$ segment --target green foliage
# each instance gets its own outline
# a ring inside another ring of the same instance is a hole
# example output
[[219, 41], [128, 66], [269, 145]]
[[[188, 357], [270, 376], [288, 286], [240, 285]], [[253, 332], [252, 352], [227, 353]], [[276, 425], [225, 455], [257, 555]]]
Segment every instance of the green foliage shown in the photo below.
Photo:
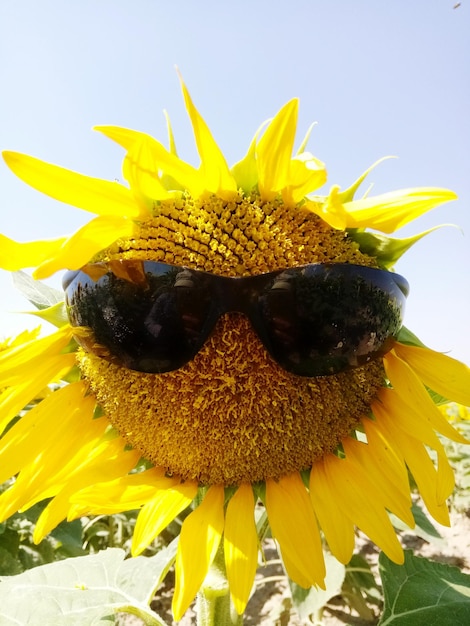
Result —
[[[449, 442], [446, 442], [446, 453], [451, 463], [454, 470], [456, 485], [452, 499], [452, 507], [459, 512], [470, 512], [470, 446], [455, 442]], [[458, 429], [467, 440], [470, 441], [470, 420], [461, 421], [456, 425]], [[449, 408], [450, 412], [452, 412], [452, 407]]]
[[443, 547], [445, 543], [440, 534], [422, 508], [415, 502], [412, 506], [412, 512], [415, 523], [415, 528], [411, 529], [398, 518], [394, 515], [390, 514], [391, 521], [396, 529], [400, 531], [404, 531], [409, 534], [413, 534], [427, 542]]
[[361, 618], [371, 622], [374, 618], [375, 612], [382, 604], [382, 593], [369, 564], [363, 556], [358, 554], [353, 556], [347, 567], [345, 579], [341, 590], [341, 594], [349, 607], [357, 612]]
[[[9, 576], [18, 574], [32, 568], [68, 558], [96, 553], [109, 547], [120, 547], [129, 556], [133, 532], [138, 511], [130, 511], [114, 515], [86, 517], [70, 522], [63, 521], [44, 539], [37, 546], [33, 541], [34, 528], [38, 518], [47, 502], [39, 503], [22, 513], [17, 513], [0, 524], [0, 576]], [[145, 553], [149, 556], [154, 555], [161, 545], [149, 546]], [[166, 540], [171, 541], [177, 534], [167, 531]], [[9, 482], [0, 487], [0, 492], [8, 488]]]
[[470, 623], [470, 576], [462, 573], [455, 567], [433, 562], [423, 558], [413, 556], [410, 551], [406, 551], [404, 564], [400, 566], [393, 563], [382, 553], [379, 559], [379, 569], [383, 585], [385, 605], [379, 626], [428, 626], [433, 623], [442, 626], [463, 626]]
[[5, 626], [82, 626], [103, 623], [114, 623], [115, 612], [127, 612], [141, 617], [147, 626], [164, 626], [164, 622], [148, 607], [157, 587], [174, 561], [177, 543], [176, 538], [170, 545], [159, 551], [155, 557], [139, 557], [125, 560], [125, 552], [117, 548], [103, 550], [97, 554], [84, 556], [42, 566], [10, 578], [3, 578], [0, 587], [0, 623]]
[[82, 547], [82, 525], [79, 520], [69, 523], [63, 522], [46, 538], [38, 545], [34, 544], [32, 539], [35, 523], [45, 503], [34, 506], [23, 514], [16, 514], [0, 525], [0, 575], [9, 575], [18, 574], [31, 568], [62, 559], [86, 554]]
[[326, 575], [325, 582], [325, 589], [313, 587], [309, 589], [305, 589], [291, 581], [289, 581], [293, 605], [296, 611], [303, 621], [319, 613], [329, 600], [340, 594], [345, 576], [346, 568], [333, 557], [329, 554], [325, 554]]
[[14, 285], [25, 297], [29, 301], [40, 310], [46, 309], [59, 303], [63, 302], [64, 298], [63, 292], [56, 290], [41, 282], [34, 279], [26, 273], [22, 271], [19, 271], [12, 274]]
[[61, 327], [68, 322], [63, 292], [56, 290], [41, 282], [35, 280], [24, 271], [19, 271], [12, 274], [15, 287], [23, 294], [28, 301], [36, 307], [37, 311], [28, 311], [28, 313], [36, 316], [48, 322], [57, 327]]
[[[155, 590], [173, 563], [181, 520], [175, 520], [156, 543], [149, 547], [144, 556], [127, 560], [138, 511], [132, 511], [111, 516], [85, 517], [70, 523], [64, 522], [37, 546], [32, 539], [36, 521], [47, 501], [0, 524], [0, 625], [92, 626], [116, 623], [116, 612], [131, 613], [141, 618], [146, 626], [161, 626], [165, 622], [149, 607]], [[340, 614], [347, 625], [347, 612], [354, 611], [363, 620], [375, 625], [380, 614], [379, 626], [418, 626], [431, 623], [453, 626], [470, 623], [470, 577], [453, 568], [415, 557], [408, 551], [403, 567], [392, 563], [382, 554], [379, 560], [379, 573], [374, 565], [375, 559], [356, 553], [346, 568], [326, 553], [327, 574], [325, 591], [318, 589], [305, 590], [290, 582], [291, 598], [284, 598], [276, 625], [285, 623], [293, 609], [304, 623], [313, 623], [320, 626], [326, 609], [335, 614], [335, 608], [347, 609]], [[470, 511], [470, 447], [456, 442], [444, 441], [446, 452], [455, 470], [457, 487], [450, 503], [455, 510]], [[397, 531], [415, 535], [439, 549], [444, 546], [444, 541], [417, 500], [411, 509], [417, 526], [412, 531], [392, 515], [392, 521]], [[255, 510], [259, 536], [263, 538], [271, 536], [264, 506], [258, 505]], [[470, 421], [449, 407], [449, 419], [455, 419], [457, 428], [470, 440]], [[287, 579], [281, 572], [281, 576], [268, 577], [262, 587], [270, 589], [281, 579], [285, 585]], [[404, 338], [415, 345], [420, 341], [405, 330]], [[264, 495], [261, 488], [257, 496]]]
[[405, 252], [406, 252], [416, 243], [424, 237], [442, 226], [437, 226], [412, 237], [404, 238], [392, 238], [382, 234], [359, 230], [349, 231], [349, 237], [358, 243], [361, 251], [367, 255], [375, 257], [381, 267], [388, 269], [392, 268]]

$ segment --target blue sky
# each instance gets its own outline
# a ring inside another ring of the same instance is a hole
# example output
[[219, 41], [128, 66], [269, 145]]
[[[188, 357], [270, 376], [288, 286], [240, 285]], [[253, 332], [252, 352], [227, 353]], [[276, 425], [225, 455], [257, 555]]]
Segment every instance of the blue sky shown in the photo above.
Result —
[[[468, 322], [470, 303], [470, 93], [469, 60], [470, 4], [464, 0], [456, 10], [452, 0], [354, 0], [231, 1], [87, 0], [65, 2], [58, 0], [1, 0], [0, 7], [0, 148], [22, 151], [84, 173], [112, 180], [121, 178], [121, 149], [90, 129], [95, 124], [114, 124], [139, 129], [166, 141], [163, 108], [170, 112], [180, 156], [197, 165], [198, 161], [174, 66], [178, 65], [196, 103], [231, 164], [241, 157], [259, 124], [271, 116], [292, 96], [300, 97], [299, 142], [311, 121], [318, 121], [309, 145], [310, 150], [327, 164], [330, 184], [348, 185], [373, 162], [383, 155], [396, 155], [400, 159], [385, 162], [369, 176], [375, 193], [412, 186], [443, 186], [457, 191], [460, 200], [440, 207], [396, 233], [405, 237], [442, 223], [458, 224], [462, 229], [444, 228], [428, 236], [403, 257], [396, 267], [411, 283], [405, 322], [428, 345], [470, 363], [470, 335]], [[87, 221], [90, 215], [44, 197], [15, 178], [0, 162], [0, 232], [22, 241], [68, 234]], [[14, 291], [9, 274], [0, 272], [0, 336], [14, 334], [26, 325], [35, 326], [35, 319], [9, 312], [28, 309], [28, 304]], [[48, 283], [59, 287], [58, 276]]]

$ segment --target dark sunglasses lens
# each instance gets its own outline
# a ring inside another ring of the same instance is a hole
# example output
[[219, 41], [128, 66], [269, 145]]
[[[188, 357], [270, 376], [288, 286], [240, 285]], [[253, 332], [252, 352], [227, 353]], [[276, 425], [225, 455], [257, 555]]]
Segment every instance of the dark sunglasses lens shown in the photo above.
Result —
[[130, 369], [151, 373], [161, 373], [179, 368], [192, 359], [202, 346], [210, 330], [207, 325], [210, 308], [210, 296], [206, 278], [186, 269], [153, 262], [128, 262], [104, 267], [96, 264], [65, 277], [64, 281], [69, 318], [72, 325], [81, 328], [77, 333], [78, 342], [87, 350]]
[[266, 346], [276, 361], [287, 370], [298, 375], [311, 377], [333, 374], [365, 363], [389, 350], [402, 324], [402, 316], [407, 285], [405, 280], [400, 288], [390, 272], [368, 268], [340, 264], [327, 266], [311, 266], [279, 274], [259, 299], [259, 310], [262, 321], [259, 331]]

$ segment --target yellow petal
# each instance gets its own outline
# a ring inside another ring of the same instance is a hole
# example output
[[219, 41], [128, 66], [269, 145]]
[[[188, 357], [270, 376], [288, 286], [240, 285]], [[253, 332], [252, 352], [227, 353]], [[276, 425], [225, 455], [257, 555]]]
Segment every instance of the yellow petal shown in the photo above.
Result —
[[342, 443], [348, 460], [354, 465], [364, 484], [370, 485], [367, 490], [368, 496], [376, 502], [381, 504], [384, 509], [389, 510], [411, 527], [415, 524], [411, 509], [412, 502], [408, 482], [397, 484], [392, 480], [393, 476], [389, 476], [387, 466], [377, 465], [373, 459], [372, 443], [364, 443], [352, 438], [345, 438]]
[[109, 216], [96, 217], [78, 230], [64, 242], [60, 249], [52, 256], [46, 260], [32, 273], [36, 279], [43, 279], [62, 269], [78, 269], [90, 262], [97, 253], [121, 238], [127, 238], [133, 235], [135, 227], [134, 222], [126, 218]]
[[156, 490], [165, 488], [169, 485], [174, 484], [174, 480], [166, 477], [164, 468], [155, 467], [139, 473], [134, 473], [116, 480], [104, 483], [98, 482], [91, 486], [81, 490], [72, 497], [77, 517], [88, 514], [112, 514], [127, 510], [140, 508], [145, 503], [152, 500]]
[[137, 200], [141, 205], [146, 215], [150, 216], [151, 212], [155, 205], [155, 200], [163, 200], [168, 198], [169, 194], [161, 182], [152, 153], [150, 141], [145, 137], [132, 145], [125, 157], [123, 165], [123, 173], [131, 188]]
[[455, 193], [446, 189], [432, 188], [414, 188], [400, 190], [345, 203], [344, 208], [348, 215], [347, 228], [371, 228], [387, 233], [393, 232], [439, 205], [457, 198]]
[[408, 472], [402, 456], [398, 454], [385, 437], [383, 431], [378, 426], [376, 420], [370, 419], [363, 419], [362, 422], [369, 446], [368, 455], [375, 467], [379, 468], [405, 497], [408, 501], [410, 495]]
[[257, 145], [258, 177], [259, 192], [262, 198], [268, 200], [273, 198], [276, 192], [285, 187], [288, 180], [297, 124], [298, 108], [298, 99], [293, 99], [283, 106], [270, 123]]
[[286, 188], [282, 192], [283, 198], [285, 202], [292, 200], [296, 203], [300, 202], [305, 196], [322, 186], [327, 181], [327, 176], [325, 164], [309, 153], [305, 152], [291, 159], [289, 174], [286, 184]]
[[454, 429], [442, 415], [424, 387], [423, 383], [411, 367], [392, 350], [384, 356], [383, 360], [385, 371], [393, 387], [401, 398], [421, 418], [423, 425], [427, 422], [436, 430], [450, 439], [464, 443], [469, 443], [458, 431]]
[[160, 533], [165, 528], [170, 524], [176, 516], [190, 505], [197, 493], [198, 485], [194, 482], [169, 481], [168, 488], [157, 489], [151, 500], [145, 503], [138, 516], [133, 535], [132, 546], [132, 555], [135, 556], [141, 553]]
[[39, 396], [47, 385], [53, 382], [57, 382], [65, 377], [74, 366], [76, 362], [74, 354], [67, 354], [48, 358], [44, 363], [36, 359], [34, 371], [27, 375], [23, 375], [24, 382], [6, 390], [0, 397], [0, 410], [2, 417], [0, 421], [0, 434], [11, 420], [13, 418], [32, 401]]
[[213, 485], [208, 490], [203, 501], [185, 520], [181, 530], [175, 563], [176, 579], [172, 605], [173, 614], [176, 621], [180, 620], [199, 590], [216, 555], [224, 528], [224, 490], [223, 485]]
[[12, 171], [21, 179], [34, 188], [51, 197], [63, 202], [98, 215], [104, 215], [134, 218], [140, 216], [140, 210], [134, 199], [132, 192], [126, 187], [117, 183], [83, 175], [20, 153], [5, 151], [2, 156]]
[[324, 457], [326, 471], [337, 499], [341, 506], [343, 513], [357, 526], [396, 563], [403, 563], [403, 552], [389, 518], [381, 502], [374, 501], [369, 495], [370, 489], [370, 483], [365, 472], [361, 471], [360, 466], [347, 457], [342, 459], [330, 454]]
[[353, 553], [355, 541], [354, 530], [354, 526], [347, 516], [343, 514], [337, 502], [337, 496], [327, 474], [323, 458], [313, 465], [310, 476], [310, 494], [314, 510], [329, 546], [332, 553], [341, 563], [346, 564], [350, 561]]
[[[128, 152], [132, 152], [133, 148], [136, 144], [143, 144], [147, 153], [146, 160], [144, 164], [139, 163], [138, 159], [132, 159], [152, 176], [158, 176], [160, 171], [173, 178], [185, 189], [187, 189], [192, 195], [197, 196], [201, 194], [203, 190], [203, 181], [200, 173], [193, 167], [179, 158], [174, 153], [170, 152], [159, 142], [147, 134], [125, 128], [113, 126], [98, 126], [94, 128], [125, 148]], [[166, 191], [162, 191], [164, 197], [168, 197]]]
[[204, 178], [205, 184], [207, 191], [214, 193], [225, 199], [232, 199], [237, 192], [237, 185], [230, 171], [223, 154], [214, 139], [207, 125], [195, 107], [184, 83], [180, 77], [181, 85], [187, 111], [191, 121], [198, 151], [201, 161], [200, 171]]
[[302, 206], [306, 209], [314, 213], [320, 217], [333, 228], [343, 230], [347, 228], [349, 218], [343, 204], [340, 199], [338, 185], [333, 185], [326, 199], [312, 197], [305, 202]]
[[317, 585], [311, 582], [311, 576], [306, 576], [302, 570], [299, 566], [299, 564], [292, 556], [281, 551], [282, 559], [284, 566], [284, 568], [288, 575], [291, 580], [292, 580], [301, 587], [305, 589], [309, 589], [313, 586], [315, 587], [320, 586], [323, 590], [325, 587], [324, 583]]
[[[382, 389], [379, 394], [379, 399], [389, 414], [393, 417], [394, 425], [402, 431], [436, 451], [438, 456], [437, 489], [437, 501], [441, 503], [450, 495], [454, 486], [454, 477], [443, 446], [434, 432], [429, 415], [429, 411], [425, 403], [419, 401], [412, 404], [407, 403], [405, 398], [400, 395], [398, 389]], [[450, 427], [444, 418], [440, 417], [447, 427]]]
[[[70, 436], [76, 436], [76, 448], [71, 444], [66, 446], [62, 445], [63, 450], [57, 450], [57, 442], [55, 447], [47, 446], [44, 453], [38, 454], [36, 459], [21, 471], [14, 485], [10, 491], [17, 492], [16, 510], [25, 510], [50, 497], [54, 497], [70, 484], [75, 472], [87, 462], [92, 462], [95, 457], [100, 455], [101, 448], [109, 446], [106, 432], [108, 425], [105, 419], [95, 420], [92, 425], [88, 424], [88, 428], [86, 433], [75, 427], [70, 429]], [[90, 412], [78, 414], [78, 420], [82, 417], [88, 419]]]
[[441, 497], [438, 501], [438, 473], [431, 460], [425, 447], [422, 442], [406, 433], [395, 424], [394, 415], [389, 413], [385, 404], [380, 401], [381, 393], [378, 401], [374, 401], [371, 406], [373, 412], [377, 419], [378, 426], [391, 446], [405, 461], [417, 485], [424, 502], [430, 513], [438, 522], [444, 525], [449, 525], [449, 516], [447, 508]]
[[[38, 501], [55, 495], [68, 480], [70, 472], [66, 467], [73, 457], [76, 466], [76, 455], [88, 456], [81, 448], [103, 434], [108, 426], [107, 419], [92, 419], [96, 400], [91, 396], [83, 396], [83, 385], [76, 383], [53, 393], [22, 419], [5, 435], [6, 445], [5, 454], [2, 449], [2, 459], [6, 465], [13, 464], [12, 453], [17, 455], [20, 472], [13, 486], [0, 497], [0, 516], [4, 519], [20, 508], [27, 508]], [[71, 405], [70, 400], [79, 397], [78, 401]], [[54, 406], [58, 407], [54, 414], [50, 410]], [[29, 418], [32, 412], [33, 419]]]
[[66, 239], [65, 237], [52, 240], [42, 240], [30, 242], [19, 242], [12, 240], [1, 234], [0, 235], [0, 267], [5, 270], [13, 272], [21, 269], [38, 266], [45, 261], [59, 252]]
[[243, 483], [239, 487], [228, 503], [225, 520], [224, 541], [224, 551], [227, 575], [232, 601], [239, 616], [244, 613], [252, 588], [257, 566], [258, 542], [254, 514], [255, 503], [251, 484]]
[[8, 385], [8, 377], [16, 372], [27, 377], [30, 373], [34, 373], [37, 363], [30, 365], [31, 362], [37, 358], [42, 359], [60, 354], [72, 338], [72, 328], [67, 324], [49, 335], [39, 339], [35, 337], [21, 344], [14, 345], [9, 349], [0, 352], [0, 388]]
[[252, 190], [258, 183], [258, 173], [256, 155], [256, 148], [258, 137], [265, 124], [263, 124], [257, 131], [251, 142], [247, 152], [244, 157], [231, 168], [231, 173], [236, 181], [237, 187], [242, 189], [246, 195], [249, 195]]
[[38, 543], [58, 525], [63, 519], [67, 518], [73, 506], [70, 499], [74, 493], [96, 482], [97, 476], [103, 481], [110, 481], [126, 474], [135, 466], [139, 459], [138, 453], [134, 451], [124, 451], [125, 443], [123, 439], [118, 438], [114, 440], [98, 446], [97, 454], [85, 455], [86, 449], [82, 455], [81, 464], [73, 468], [63, 489], [59, 492], [42, 512], [35, 526], [33, 537], [34, 542]]
[[434, 391], [448, 398], [465, 406], [470, 406], [470, 368], [457, 360], [438, 352], [425, 348], [402, 344], [397, 342], [394, 347], [394, 351], [415, 371], [424, 384]]
[[60, 354], [70, 341], [72, 335], [70, 326], [66, 325], [50, 335], [40, 339], [35, 337], [21, 344], [12, 344], [11, 348], [0, 352], [0, 389], [5, 389], [0, 396], [0, 407], [2, 418], [0, 422], [0, 434], [12, 418], [20, 412], [24, 407], [38, 396], [49, 383], [56, 382], [66, 375], [76, 362], [73, 354]]
[[41, 331], [41, 326], [39, 326], [34, 329], [28, 329], [21, 332], [17, 335], [12, 337], [8, 337], [0, 341], [0, 353], [12, 347], [24, 344], [24, 343], [38, 337]]
[[[277, 480], [270, 479], [266, 481], [266, 506], [269, 522], [274, 536], [279, 543], [287, 571], [293, 580], [302, 586], [310, 586], [314, 584], [324, 587], [325, 568], [320, 537], [317, 523], [312, 505], [306, 489], [299, 474], [295, 473]], [[297, 571], [293, 572], [289, 564], [293, 565]], [[301, 575], [301, 581], [299, 577], [296, 573]]]
[[[380, 396], [381, 401], [386, 405], [388, 411], [395, 416], [395, 421], [398, 426], [407, 433], [421, 441], [428, 446], [436, 450], [440, 445], [439, 439], [436, 435], [429, 419], [429, 415], [426, 408], [418, 403], [412, 404], [408, 403], [400, 394], [399, 390], [395, 388], [381, 391]], [[441, 421], [446, 421], [443, 417]]]

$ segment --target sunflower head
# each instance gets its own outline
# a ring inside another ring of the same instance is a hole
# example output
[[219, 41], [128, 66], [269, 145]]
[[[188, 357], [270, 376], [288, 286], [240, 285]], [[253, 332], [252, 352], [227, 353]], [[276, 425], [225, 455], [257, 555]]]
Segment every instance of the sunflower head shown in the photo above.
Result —
[[[255, 136], [244, 158], [230, 168], [183, 84], [183, 93], [201, 161], [197, 169], [178, 157], [170, 124], [168, 149], [144, 133], [108, 125], [97, 129], [124, 147], [123, 185], [84, 176], [21, 154], [4, 153], [8, 165], [20, 178], [51, 196], [95, 214], [95, 218], [71, 236], [49, 241], [17, 243], [0, 234], [0, 266], [12, 270], [33, 266], [39, 279], [63, 268], [71, 271], [64, 280], [70, 323], [62, 326], [52, 338], [32, 339], [0, 356], [6, 424], [48, 381], [69, 380], [30, 412], [33, 419], [46, 419], [52, 411], [67, 412], [79, 445], [77, 466], [63, 464], [63, 454], [40, 466], [46, 482], [33, 492], [28, 481], [37, 469], [36, 447], [50, 444], [26, 438], [28, 415], [5, 435], [6, 445], [27, 445], [27, 461], [8, 460], [9, 476], [20, 471], [16, 486], [0, 498], [0, 516], [46, 497], [54, 497], [39, 523], [38, 538], [62, 517], [142, 507], [136, 529], [134, 552], [139, 553], [171, 519], [188, 505], [201, 485], [206, 493], [202, 503], [184, 522], [176, 565], [179, 577], [175, 594], [175, 614], [179, 617], [204, 579], [222, 538], [232, 597], [240, 613], [247, 602], [256, 566], [253, 485], [263, 498], [289, 574], [301, 585], [323, 584], [324, 573], [318, 524], [337, 559], [348, 562], [354, 546], [354, 525], [358, 525], [397, 562], [403, 556], [386, 511], [413, 525], [407, 469], [411, 471], [433, 516], [446, 522], [445, 500], [453, 486], [448, 464], [434, 430], [458, 438], [431, 400], [427, 388], [469, 405], [467, 368], [427, 349], [401, 327], [406, 281], [392, 272], [394, 261], [422, 235], [404, 241], [385, 236], [438, 204], [456, 197], [451, 191], [433, 188], [408, 189], [355, 200], [355, 194], [370, 169], [345, 191], [334, 185], [325, 196], [316, 191], [326, 182], [325, 165], [306, 150], [308, 135], [294, 154], [298, 101], [289, 101]], [[26, 387], [19, 382], [43, 360], [48, 367]], [[141, 456], [154, 467], [142, 472], [130, 472]], [[427, 454], [425, 445], [437, 450], [437, 469]], [[201, 554], [189, 553], [196, 541], [202, 542]], [[103, 481], [96, 485], [97, 470], [103, 471]], [[308, 369], [314, 359], [320, 369]]]

